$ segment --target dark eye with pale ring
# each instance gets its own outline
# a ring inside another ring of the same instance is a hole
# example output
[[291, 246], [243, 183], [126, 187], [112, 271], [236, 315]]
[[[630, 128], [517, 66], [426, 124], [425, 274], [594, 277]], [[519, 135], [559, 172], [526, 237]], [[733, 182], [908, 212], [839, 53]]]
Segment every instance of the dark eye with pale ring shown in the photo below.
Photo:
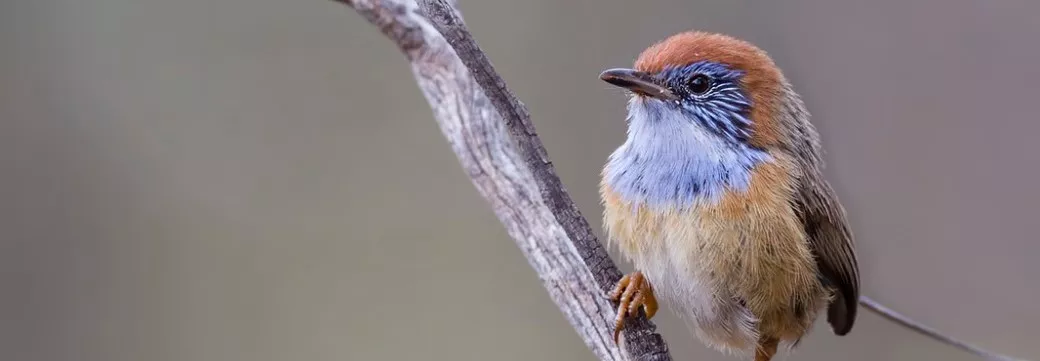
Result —
[[710, 89], [711, 85], [711, 79], [707, 76], [703, 74], [696, 74], [689, 80], [687, 85], [690, 91], [695, 94], [700, 95], [704, 94]]

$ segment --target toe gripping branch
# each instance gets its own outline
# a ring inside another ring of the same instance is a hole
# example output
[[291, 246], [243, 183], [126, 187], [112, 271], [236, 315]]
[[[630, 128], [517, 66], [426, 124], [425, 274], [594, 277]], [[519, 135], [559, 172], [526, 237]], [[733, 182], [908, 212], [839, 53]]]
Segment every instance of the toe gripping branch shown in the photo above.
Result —
[[626, 318], [637, 315], [641, 308], [648, 320], [652, 318], [658, 309], [658, 304], [650, 284], [641, 273], [637, 271], [624, 275], [617, 283], [614, 290], [609, 295], [612, 301], [618, 302], [618, 306], [613, 337], [615, 343], [617, 344], [621, 330], [624, 328]]

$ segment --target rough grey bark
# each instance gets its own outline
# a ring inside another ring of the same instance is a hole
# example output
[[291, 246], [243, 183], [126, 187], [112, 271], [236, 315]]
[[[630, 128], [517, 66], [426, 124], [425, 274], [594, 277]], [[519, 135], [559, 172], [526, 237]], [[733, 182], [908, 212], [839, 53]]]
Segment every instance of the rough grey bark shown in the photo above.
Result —
[[[480, 50], [468, 35], [452, 5], [444, 1], [429, 1], [424, 7], [446, 36], [427, 21], [413, 0], [337, 0], [352, 7], [397, 44], [409, 60], [419, 86], [430, 105], [443, 133], [478, 191], [485, 198], [541, 279], [550, 296], [585, 342], [600, 360], [611, 361], [633, 360], [666, 361], [671, 359], [666, 344], [653, 325], [643, 317], [627, 322], [621, 338], [622, 348], [614, 344], [612, 337], [615, 308], [605, 294], [622, 275], [564, 189], [530, 121], [527, 111], [508, 91]], [[496, 96], [489, 98], [481, 84], [494, 84]], [[454, 49], [446, 37], [460, 41]], [[471, 73], [467, 65], [484, 70]]]
[[[487, 201], [540, 277], [550, 296], [585, 342], [600, 360], [671, 361], [668, 347], [651, 322], [640, 316], [627, 322], [621, 338], [621, 348], [612, 342], [613, 321], [616, 309], [605, 296], [622, 275], [564, 188], [531, 122], [526, 107], [513, 95], [468, 31], [454, 0], [334, 0], [352, 7], [396, 43], [409, 60], [418, 84], [431, 107], [443, 133], [479, 192]], [[1017, 360], [952, 338], [887, 308], [864, 295], [858, 303], [889, 320], [943, 343], [992, 361], [1013, 361]]]

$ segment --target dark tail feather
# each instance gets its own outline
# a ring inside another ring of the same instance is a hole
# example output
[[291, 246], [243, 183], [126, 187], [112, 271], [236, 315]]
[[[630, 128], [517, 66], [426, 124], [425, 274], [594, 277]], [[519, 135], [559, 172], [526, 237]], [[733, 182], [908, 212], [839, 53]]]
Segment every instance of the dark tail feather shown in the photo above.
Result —
[[837, 299], [832, 302], [828, 308], [828, 316], [827, 321], [831, 326], [834, 333], [839, 336], [843, 336], [849, 333], [855, 321], [857, 314], [857, 310], [855, 298], [851, 298], [847, 295], [843, 294], [838, 294]]

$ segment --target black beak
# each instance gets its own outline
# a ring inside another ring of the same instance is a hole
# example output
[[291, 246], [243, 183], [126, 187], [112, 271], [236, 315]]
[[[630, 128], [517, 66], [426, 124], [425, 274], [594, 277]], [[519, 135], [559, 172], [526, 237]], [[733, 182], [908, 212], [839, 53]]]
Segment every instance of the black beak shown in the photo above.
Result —
[[601, 73], [599, 78], [613, 85], [625, 88], [637, 94], [668, 101], [680, 99], [673, 92], [666, 87], [658, 84], [654, 77], [647, 73], [638, 71], [631, 69], [610, 69]]

